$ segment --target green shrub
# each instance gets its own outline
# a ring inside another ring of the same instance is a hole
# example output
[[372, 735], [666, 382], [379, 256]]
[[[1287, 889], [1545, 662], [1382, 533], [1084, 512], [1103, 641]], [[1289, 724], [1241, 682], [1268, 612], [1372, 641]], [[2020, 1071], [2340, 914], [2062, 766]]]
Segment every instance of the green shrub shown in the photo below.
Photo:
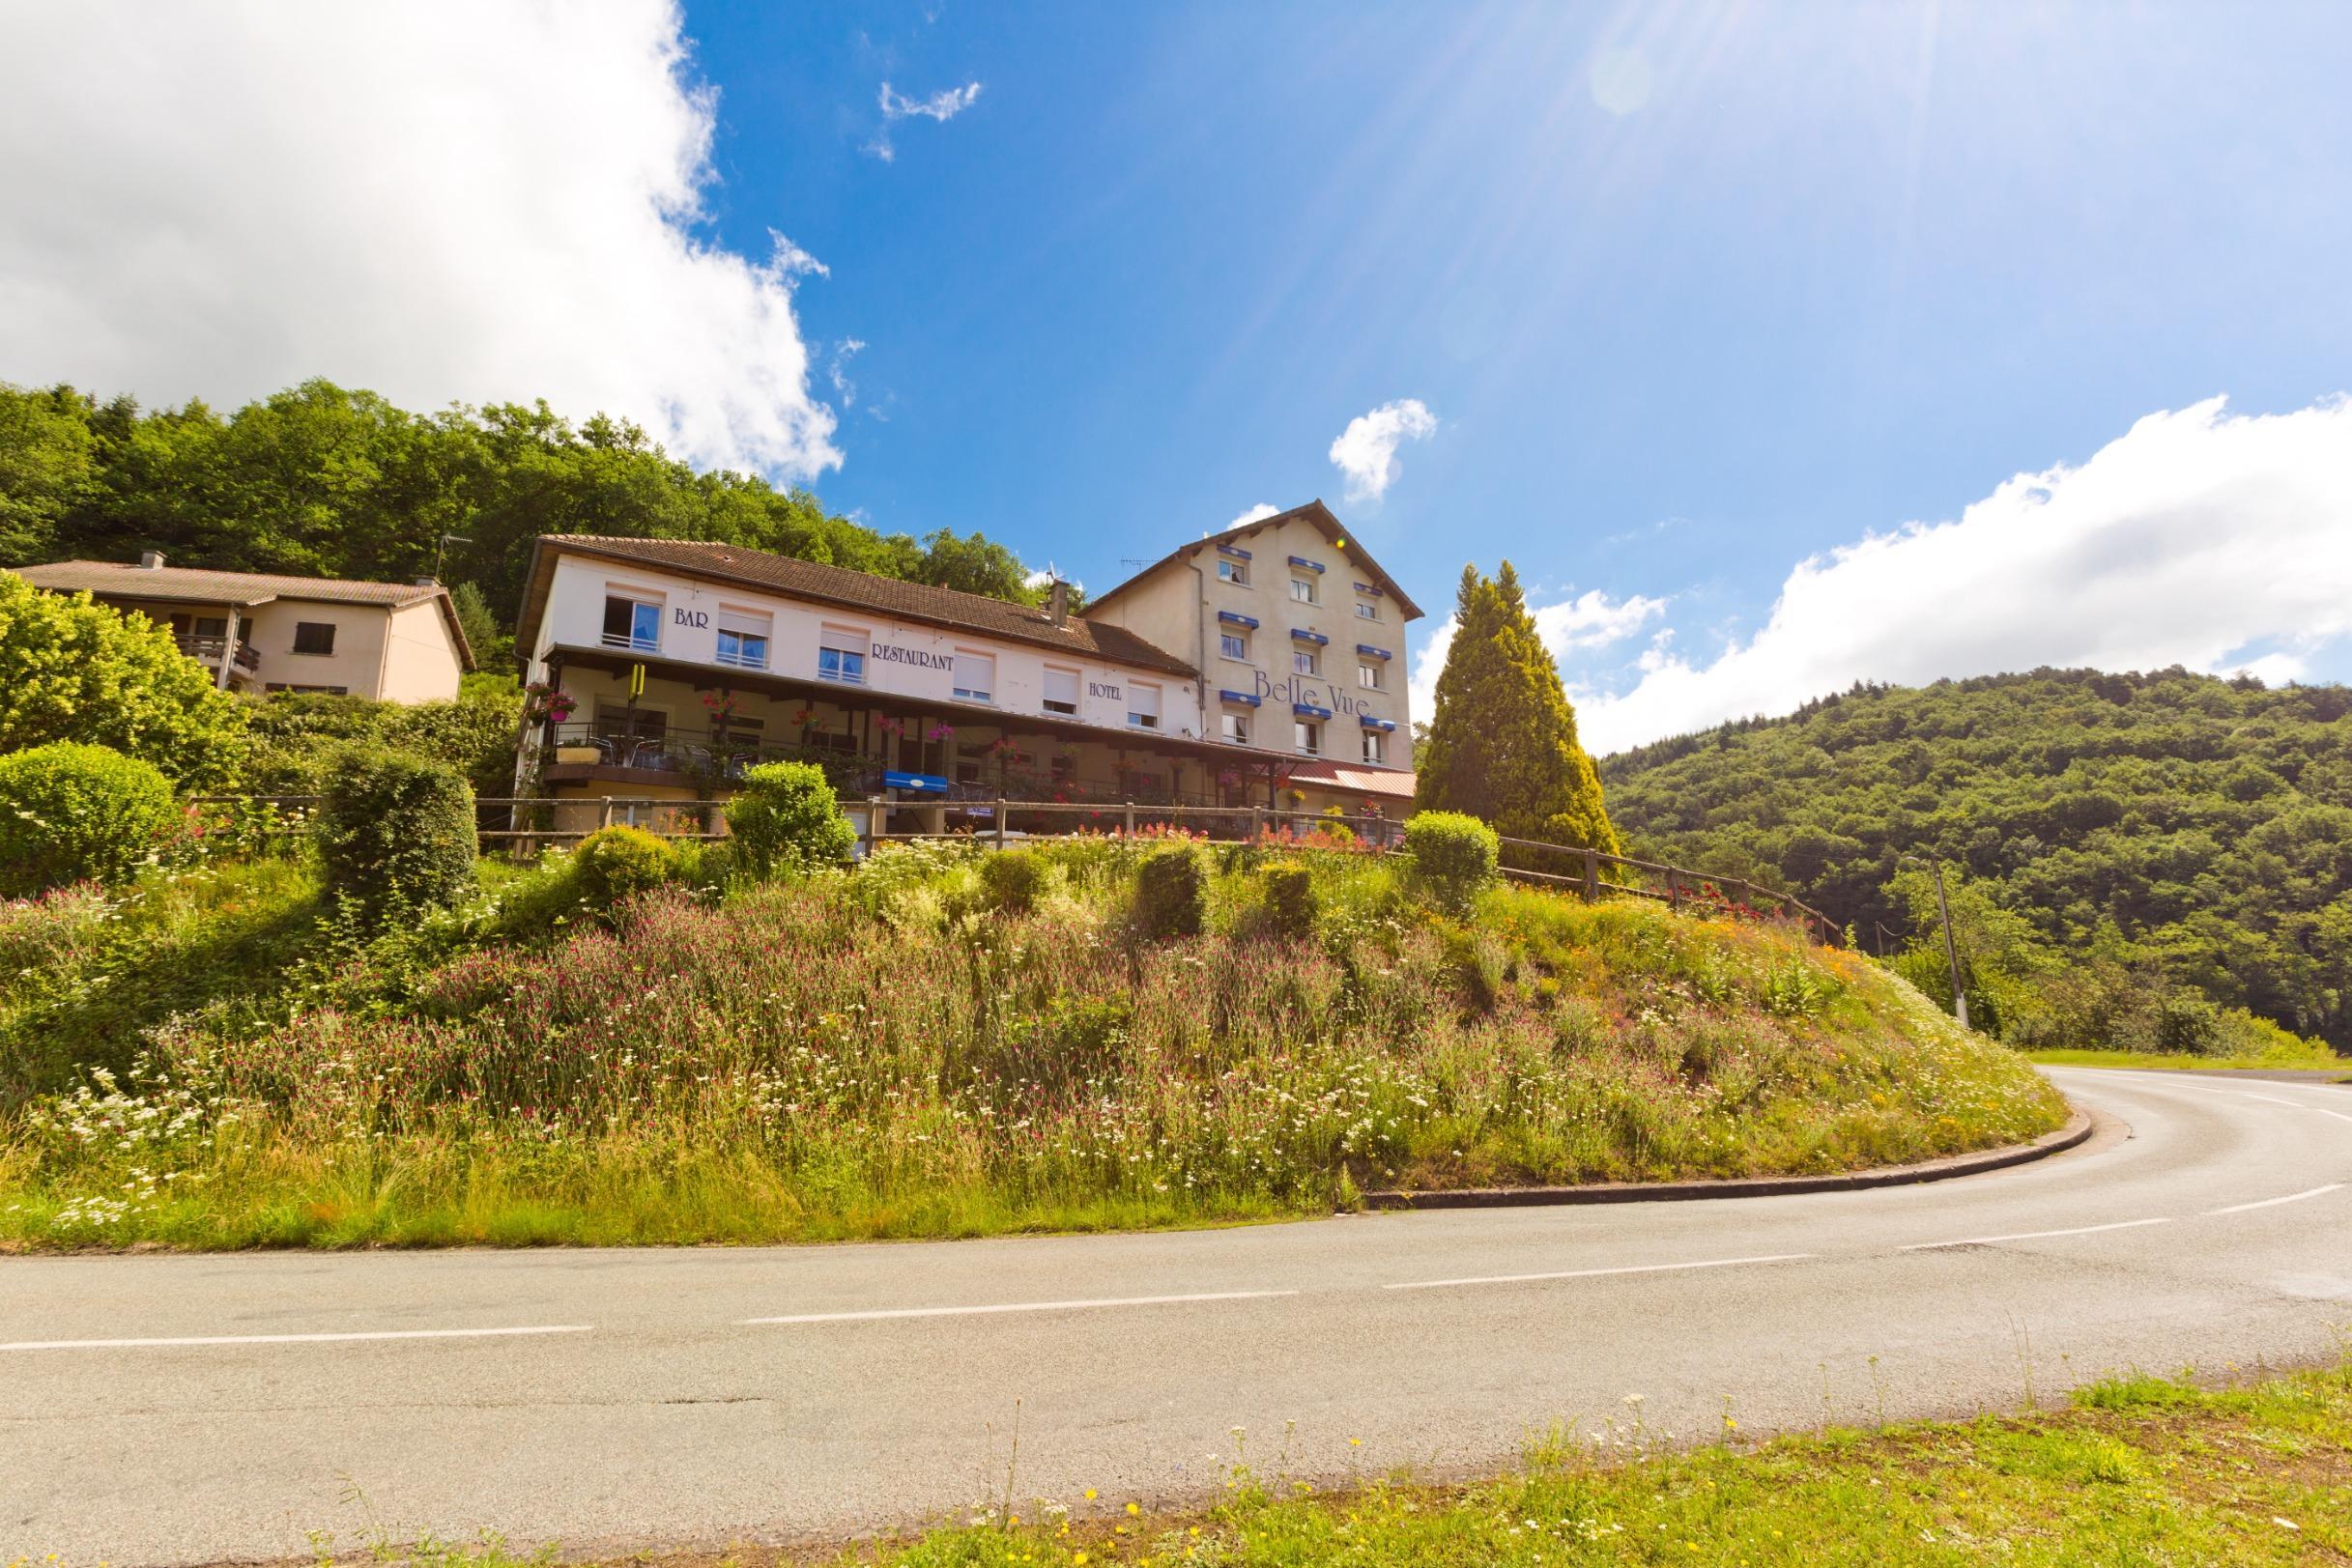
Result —
[[1289, 937], [1305, 936], [1313, 931], [1320, 906], [1308, 868], [1294, 861], [1272, 864], [1261, 874], [1261, 906], [1267, 928], [1273, 934]]
[[120, 883], [168, 837], [176, 821], [172, 790], [162, 774], [149, 763], [102, 747], [61, 741], [0, 756], [0, 897], [30, 897], [77, 880]]
[[1161, 849], [1142, 860], [1136, 871], [1133, 915], [1139, 933], [1147, 938], [1176, 935], [1197, 935], [1203, 927], [1207, 901], [1207, 871], [1200, 850], [1188, 843]]
[[846, 865], [854, 857], [856, 831], [838, 802], [834, 787], [822, 769], [815, 763], [779, 761], [756, 765], [744, 771], [736, 793], [726, 807], [726, 817], [739, 856], [747, 870], [760, 876], [792, 873], [821, 867]]
[[1007, 912], [1025, 912], [1033, 908], [1045, 886], [1045, 865], [1030, 851], [1016, 849], [993, 854], [980, 863], [979, 874], [990, 907]]
[[2219, 1054], [2224, 1042], [2220, 1012], [2208, 999], [2194, 993], [2178, 993], [2166, 997], [2156, 1009], [2154, 1020], [2154, 1046], [2158, 1051], [2193, 1055]]
[[452, 902], [473, 885], [475, 839], [473, 792], [451, 767], [358, 745], [339, 750], [328, 761], [314, 833], [330, 891], [350, 900], [370, 916], [381, 917], [395, 910], [433, 907]]
[[574, 856], [573, 870], [580, 898], [593, 910], [610, 910], [632, 897], [680, 880], [687, 869], [676, 845], [647, 831], [629, 825], [612, 825], [587, 837]]
[[1497, 879], [1500, 848], [1495, 830], [1476, 818], [1459, 813], [1422, 812], [1408, 819], [1405, 826], [1405, 846], [1417, 886], [1431, 902], [1449, 913], [1466, 913], [1480, 894]]

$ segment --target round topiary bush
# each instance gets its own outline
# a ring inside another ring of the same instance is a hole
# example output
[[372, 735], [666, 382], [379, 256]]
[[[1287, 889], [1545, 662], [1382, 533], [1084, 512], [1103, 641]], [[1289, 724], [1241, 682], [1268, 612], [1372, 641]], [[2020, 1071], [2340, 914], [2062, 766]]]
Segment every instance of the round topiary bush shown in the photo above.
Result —
[[1137, 868], [1134, 918], [1139, 934], [1147, 938], [1198, 934], [1203, 927], [1207, 899], [1207, 872], [1203, 855], [1190, 843], [1162, 848], [1144, 859]]
[[635, 896], [663, 887], [681, 878], [685, 870], [684, 859], [676, 845], [647, 831], [629, 825], [613, 825], [592, 834], [582, 842], [573, 860], [573, 873], [580, 897], [594, 909], [609, 910]]
[[327, 760], [314, 833], [330, 889], [350, 898], [372, 917], [400, 910], [446, 905], [464, 894], [473, 883], [476, 841], [473, 792], [462, 777], [452, 768], [366, 745], [336, 750]]
[[979, 868], [980, 879], [992, 908], [1009, 913], [1025, 912], [1033, 908], [1044, 889], [1046, 881], [1045, 867], [1036, 855], [1024, 848], [993, 853], [982, 861]]
[[171, 787], [161, 773], [149, 763], [103, 747], [60, 741], [0, 756], [0, 897], [31, 897], [78, 880], [122, 882], [171, 835], [177, 820]]
[[822, 768], [813, 763], [777, 761], [745, 769], [736, 792], [726, 808], [726, 816], [737, 854], [746, 869], [760, 876], [790, 873], [822, 867], [845, 865], [853, 859], [857, 839], [855, 828], [838, 804], [835, 789]]
[[1497, 879], [1501, 849], [1495, 831], [1479, 819], [1459, 813], [1422, 812], [1408, 819], [1405, 825], [1405, 844], [1414, 882], [1434, 905], [1453, 915], [1467, 913], [1480, 893]]

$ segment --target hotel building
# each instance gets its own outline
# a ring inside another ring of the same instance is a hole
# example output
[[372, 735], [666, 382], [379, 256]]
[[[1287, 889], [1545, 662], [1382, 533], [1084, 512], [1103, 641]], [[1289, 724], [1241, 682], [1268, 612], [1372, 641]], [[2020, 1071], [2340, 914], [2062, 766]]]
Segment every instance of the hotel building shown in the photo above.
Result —
[[1038, 608], [708, 542], [550, 534], [535, 541], [516, 639], [541, 700], [522, 744], [521, 778], [558, 799], [723, 799], [746, 764], [780, 756], [820, 761], [846, 796], [885, 798], [898, 827], [982, 826], [995, 799], [1367, 810], [1401, 818], [1412, 794], [1403, 631], [1420, 611], [1318, 501], [1189, 543], [1074, 613], [1061, 585]]

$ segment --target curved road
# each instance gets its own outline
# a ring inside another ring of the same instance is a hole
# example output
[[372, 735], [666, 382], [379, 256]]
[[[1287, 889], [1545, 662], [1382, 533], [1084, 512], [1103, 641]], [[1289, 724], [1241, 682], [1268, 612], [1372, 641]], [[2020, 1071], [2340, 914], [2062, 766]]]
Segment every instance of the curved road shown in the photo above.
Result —
[[1638, 1410], [1649, 1430], [1712, 1436], [1728, 1400], [1744, 1432], [2007, 1407], [2115, 1369], [2287, 1365], [2340, 1354], [2352, 1321], [2352, 1091], [2325, 1084], [2059, 1069], [2051, 1076], [2102, 1122], [2089, 1145], [2032, 1166], [1936, 1185], [1756, 1200], [1383, 1215], [1233, 1231], [791, 1249], [45, 1258], [0, 1261], [0, 1555], [180, 1564], [303, 1554], [311, 1529], [467, 1537], [483, 1528], [577, 1547], [782, 1538], [931, 1521], [1004, 1487], [1008, 1434], [1019, 1401], [1018, 1497], [1150, 1499], [1213, 1490], [1244, 1427], [1251, 1464], [1298, 1475], [1333, 1478], [1406, 1465], [1436, 1474], [1507, 1466], [1527, 1434], [1564, 1420], [1590, 1430]]

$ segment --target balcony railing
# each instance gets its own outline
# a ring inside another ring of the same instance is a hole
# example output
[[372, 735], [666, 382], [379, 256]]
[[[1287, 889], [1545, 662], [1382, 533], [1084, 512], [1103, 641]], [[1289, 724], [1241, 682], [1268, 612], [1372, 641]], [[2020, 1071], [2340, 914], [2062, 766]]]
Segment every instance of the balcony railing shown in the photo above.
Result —
[[209, 664], [217, 665], [225, 653], [236, 668], [247, 670], [257, 670], [260, 663], [259, 653], [247, 641], [219, 636], [180, 635], [175, 637], [175, 643], [184, 654]]

